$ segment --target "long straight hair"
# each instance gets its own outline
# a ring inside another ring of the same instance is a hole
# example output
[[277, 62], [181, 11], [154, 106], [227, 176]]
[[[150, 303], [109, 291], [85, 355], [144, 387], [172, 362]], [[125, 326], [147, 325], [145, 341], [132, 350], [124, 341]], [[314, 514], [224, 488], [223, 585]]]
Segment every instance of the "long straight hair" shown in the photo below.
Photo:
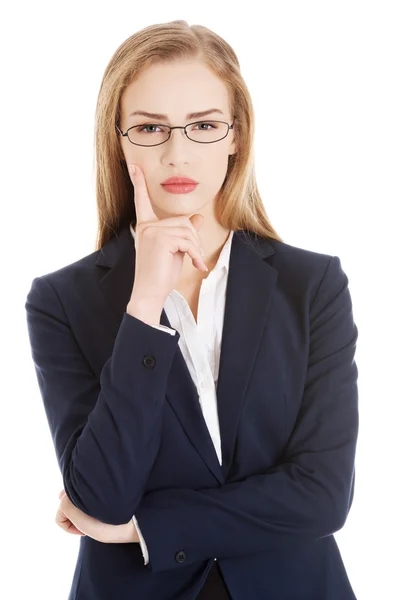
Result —
[[256, 183], [253, 148], [254, 144], [254, 113], [250, 94], [240, 71], [239, 61], [232, 47], [216, 33], [201, 25], [189, 25], [185, 20], [175, 20], [171, 22], [151, 25], [137, 32], [121, 44], [110, 60], [105, 70], [98, 95], [95, 117], [95, 166], [95, 183], [98, 226], [95, 250], [101, 249], [120, 229], [132, 222], [136, 225], [136, 215], [133, 197], [134, 191], [120, 144], [116, 127], [120, 121], [120, 100], [125, 88], [139, 76], [142, 70], [151, 65], [183, 59], [200, 59], [224, 82], [228, 90], [231, 111], [235, 118], [236, 153], [229, 156], [226, 177], [215, 199], [215, 215], [220, 224], [230, 230], [246, 230], [262, 237], [283, 241], [270, 223]]

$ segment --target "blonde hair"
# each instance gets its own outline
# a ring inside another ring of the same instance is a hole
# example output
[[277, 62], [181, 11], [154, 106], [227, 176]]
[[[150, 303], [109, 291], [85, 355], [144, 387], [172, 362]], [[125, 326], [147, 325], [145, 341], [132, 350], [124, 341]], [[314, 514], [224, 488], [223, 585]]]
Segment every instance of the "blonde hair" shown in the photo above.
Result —
[[241, 74], [238, 58], [230, 45], [213, 31], [201, 25], [189, 25], [185, 20], [175, 20], [171, 22], [152, 25], [137, 32], [124, 41], [115, 52], [105, 69], [98, 96], [95, 117], [95, 182], [98, 223], [97, 237], [95, 250], [101, 249], [120, 229], [132, 222], [137, 224], [133, 196], [133, 187], [118, 137], [116, 126], [120, 123], [120, 98], [126, 87], [140, 75], [141, 70], [151, 65], [179, 59], [200, 59], [226, 84], [229, 94], [231, 111], [235, 118], [236, 153], [228, 157], [227, 173], [216, 199], [216, 217], [221, 225], [230, 230], [247, 230], [263, 237], [283, 241], [271, 225], [259, 193], [256, 181], [253, 150], [254, 132], [254, 114], [250, 94]]

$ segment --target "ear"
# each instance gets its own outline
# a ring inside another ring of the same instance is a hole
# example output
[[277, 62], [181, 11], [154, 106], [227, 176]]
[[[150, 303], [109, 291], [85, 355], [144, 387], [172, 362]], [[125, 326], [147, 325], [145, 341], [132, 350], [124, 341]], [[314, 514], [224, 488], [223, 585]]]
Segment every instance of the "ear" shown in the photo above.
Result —
[[233, 151], [229, 152], [229, 155], [235, 155], [237, 152], [236, 148], [236, 144], [235, 143]]
[[115, 131], [118, 138], [118, 143], [120, 151], [120, 157], [121, 155], [120, 161], [122, 162], [126, 162], [125, 157], [123, 145], [123, 137], [119, 132], [117, 128], [115, 128]]
[[229, 155], [233, 155], [237, 153], [237, 146], [236, 135], [235, 122], [233, 123], [232, 134], [232, 141], [229, 148]]
[[233, 155], [237, 153], [237, 145], [235, 140], [233, 140], [230, 145], [229, 151], [229, 155]]

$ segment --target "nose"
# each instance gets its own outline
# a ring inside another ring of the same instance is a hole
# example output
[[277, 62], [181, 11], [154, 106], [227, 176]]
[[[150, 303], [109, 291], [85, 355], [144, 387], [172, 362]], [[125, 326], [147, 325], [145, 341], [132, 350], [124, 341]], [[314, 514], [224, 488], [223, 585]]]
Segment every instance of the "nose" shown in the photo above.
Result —
[[183, 138], [188, 139], [183, 126], [181, 127], [175, 127], [171, 129], [170, 134], [170, 139], [175, 135], [180, 133]]
[[168, 162], [176, 164], [186, 162], [188, 151], [189, 153], [191, 148], [190, 144], [195, 145], [186, 135], [184, 128], [178, 128], [178, 127], [171, 130], [169, 140], [160, 146], [164, 154], [164, 157], [167, 157]]

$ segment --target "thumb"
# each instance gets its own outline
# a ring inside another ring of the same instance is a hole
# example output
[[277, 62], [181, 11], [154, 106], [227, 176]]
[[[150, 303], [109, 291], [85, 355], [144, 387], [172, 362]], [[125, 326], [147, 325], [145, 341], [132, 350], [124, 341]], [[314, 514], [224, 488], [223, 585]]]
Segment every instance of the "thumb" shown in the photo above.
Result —
[[190, 220], [197, 231], [199, 231], [204, 221], [204, 216], [199, 213], [195, 213], [197, 214], [191, 216], [190, 219]]

